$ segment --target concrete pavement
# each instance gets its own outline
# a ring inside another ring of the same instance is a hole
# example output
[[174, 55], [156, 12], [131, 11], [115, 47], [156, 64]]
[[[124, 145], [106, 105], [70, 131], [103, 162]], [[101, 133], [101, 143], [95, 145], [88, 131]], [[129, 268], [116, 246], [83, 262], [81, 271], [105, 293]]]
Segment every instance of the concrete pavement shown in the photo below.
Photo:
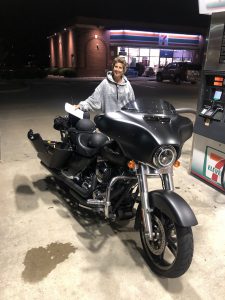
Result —
[[[158, 277], [150, 271], [143, 258], [141, 245], [138, 233], [133, 230], [133, 221], [125, 222], [111, 226], [91, 213], [79, 211], [68, 196], [60, 193], [52, 179], [47, 172], [40, 164], [32, 147], [26, 137], [26, 133], [31, 126], [48, 138], [55, 139], [59, 138], [58, 132], [52, 128], [52, 117], [59, 112], [57, 104], [53, 111], [46, 109], [46, 104], [40, 105], [34, 109], [32, 102], [26, 104], [22, 93], [18, 98], [24, 107], [18, 111], [19, 106], [13, 105], [6, 101], [0, 102], [1, 155], [0, 172], [1, 183], [0, 196], [0, 236], [1, 240], [0, 247], [0, 300], [6, 300], [27, 299], [31, 300], [92, 299], [128, 300], [136, 299], [162, 299], [223, 300], [225, 293], [224, 281], [225, 275], [225, 196], [189, 175], [189, 169], [191, 156], [192, 138], [184, 145], [181, 161], [181, 167], [174, 170], [175, 191], [183, 197], [190, 205], [195, 213], [199, 223], [193, 230], [195, 245], [193, 261], [190, 268], [185, 275], [176, 279], [163, 279]], [[154, 180], [153, 184], [150, 188], [158, 188], [158, 182]], [[190, 103], [182, 103], [185, 107]]]

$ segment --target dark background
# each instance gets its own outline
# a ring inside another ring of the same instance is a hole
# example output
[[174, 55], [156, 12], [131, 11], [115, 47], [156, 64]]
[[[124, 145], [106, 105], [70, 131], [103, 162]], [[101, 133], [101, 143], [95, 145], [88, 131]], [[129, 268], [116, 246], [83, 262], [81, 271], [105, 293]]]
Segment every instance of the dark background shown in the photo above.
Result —
[[31, 58], [35, 58], [38, 64], [43, 65], [48, 65], [48, 43], [47, 36], [61, 30], [66, 26], [72, 25], [76, 16], [81, 16], [145, 22], [150, 23], [166, 24], [180, 26], [190, 26], [195, 27], [208, 28], [210, 23], [210, 16], [200, 15], [198, 8], [198, 0], [149, 0], [145, 1], [139, 0], [134, 4], [129, 1], [121, 1], [119, 2], [102, 0], [98, 1], [56, 0], [35, 0], [1, 0], [0, 19], [0, 63], [6, 55], [11, 63], [25, 63]]

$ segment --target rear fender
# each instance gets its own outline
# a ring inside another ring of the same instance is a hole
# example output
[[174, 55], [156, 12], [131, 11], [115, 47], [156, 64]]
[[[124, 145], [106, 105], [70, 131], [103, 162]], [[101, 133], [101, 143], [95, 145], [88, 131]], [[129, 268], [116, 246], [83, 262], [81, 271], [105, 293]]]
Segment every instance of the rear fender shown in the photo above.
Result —
[[[198, 224], [197, 220], [192, 210], [185, 200], [180, 196], [174, 192], [173, 191], [165, 190], [157, 190], [149, 193], [149, 197], [150, 207], [152, 208], [156, 208], [167, 215], [173, 222], [182, 227], [187, 227], [194, 226]], [[140, 221], [138, 215], [141, 216], [138, 212], [141, 208], [139, 204], [138, 210], [136, 216], [135, 225], [135, 229], [138, 229], [140, 225]]]

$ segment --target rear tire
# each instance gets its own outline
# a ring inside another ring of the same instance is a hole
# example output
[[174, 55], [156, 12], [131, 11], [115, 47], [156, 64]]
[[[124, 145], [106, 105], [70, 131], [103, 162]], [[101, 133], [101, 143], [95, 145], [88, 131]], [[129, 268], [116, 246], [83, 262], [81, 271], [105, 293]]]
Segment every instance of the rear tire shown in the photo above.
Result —
[[148, 237], [146, 237], [144, 230], [143, 222], [141, 220], [140, 233], [141, 240], [143, 247], [146, 261], [153, 272], [160, 276], [170, 278], [175, 278], [180, 276], [184, 274], [188, 269], [191, 263], [193, 255], [193, 236], [191, 227], [181, 227], [176, 224], [166, 215], [160, 212], [155, 210], [152, 215], [153, 231], [154, 237], [151, 242]]

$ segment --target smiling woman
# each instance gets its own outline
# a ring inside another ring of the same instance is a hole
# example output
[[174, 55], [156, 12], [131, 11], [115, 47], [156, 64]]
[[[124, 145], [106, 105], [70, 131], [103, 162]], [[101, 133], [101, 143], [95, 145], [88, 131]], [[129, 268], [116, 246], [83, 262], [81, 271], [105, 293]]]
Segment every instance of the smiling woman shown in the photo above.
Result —
[[84, 101], [81, 101], [78, 105], [74, 105], [74, 109], [80, 109], [84, 111], [92, 111], [101, 110], [103, 113], [108, 112], [117, 111], [126, 104], [131, 101], [135, 99], [134, 92], [132, 87], [126, 76], [124, 75], [127, 69], [127, 65], [126, 60], [122, 57], [117, 57], [113, 60], [112, 67], [112, 71], [108, 71], [106, 77], [96, 88], [93, 94]]

